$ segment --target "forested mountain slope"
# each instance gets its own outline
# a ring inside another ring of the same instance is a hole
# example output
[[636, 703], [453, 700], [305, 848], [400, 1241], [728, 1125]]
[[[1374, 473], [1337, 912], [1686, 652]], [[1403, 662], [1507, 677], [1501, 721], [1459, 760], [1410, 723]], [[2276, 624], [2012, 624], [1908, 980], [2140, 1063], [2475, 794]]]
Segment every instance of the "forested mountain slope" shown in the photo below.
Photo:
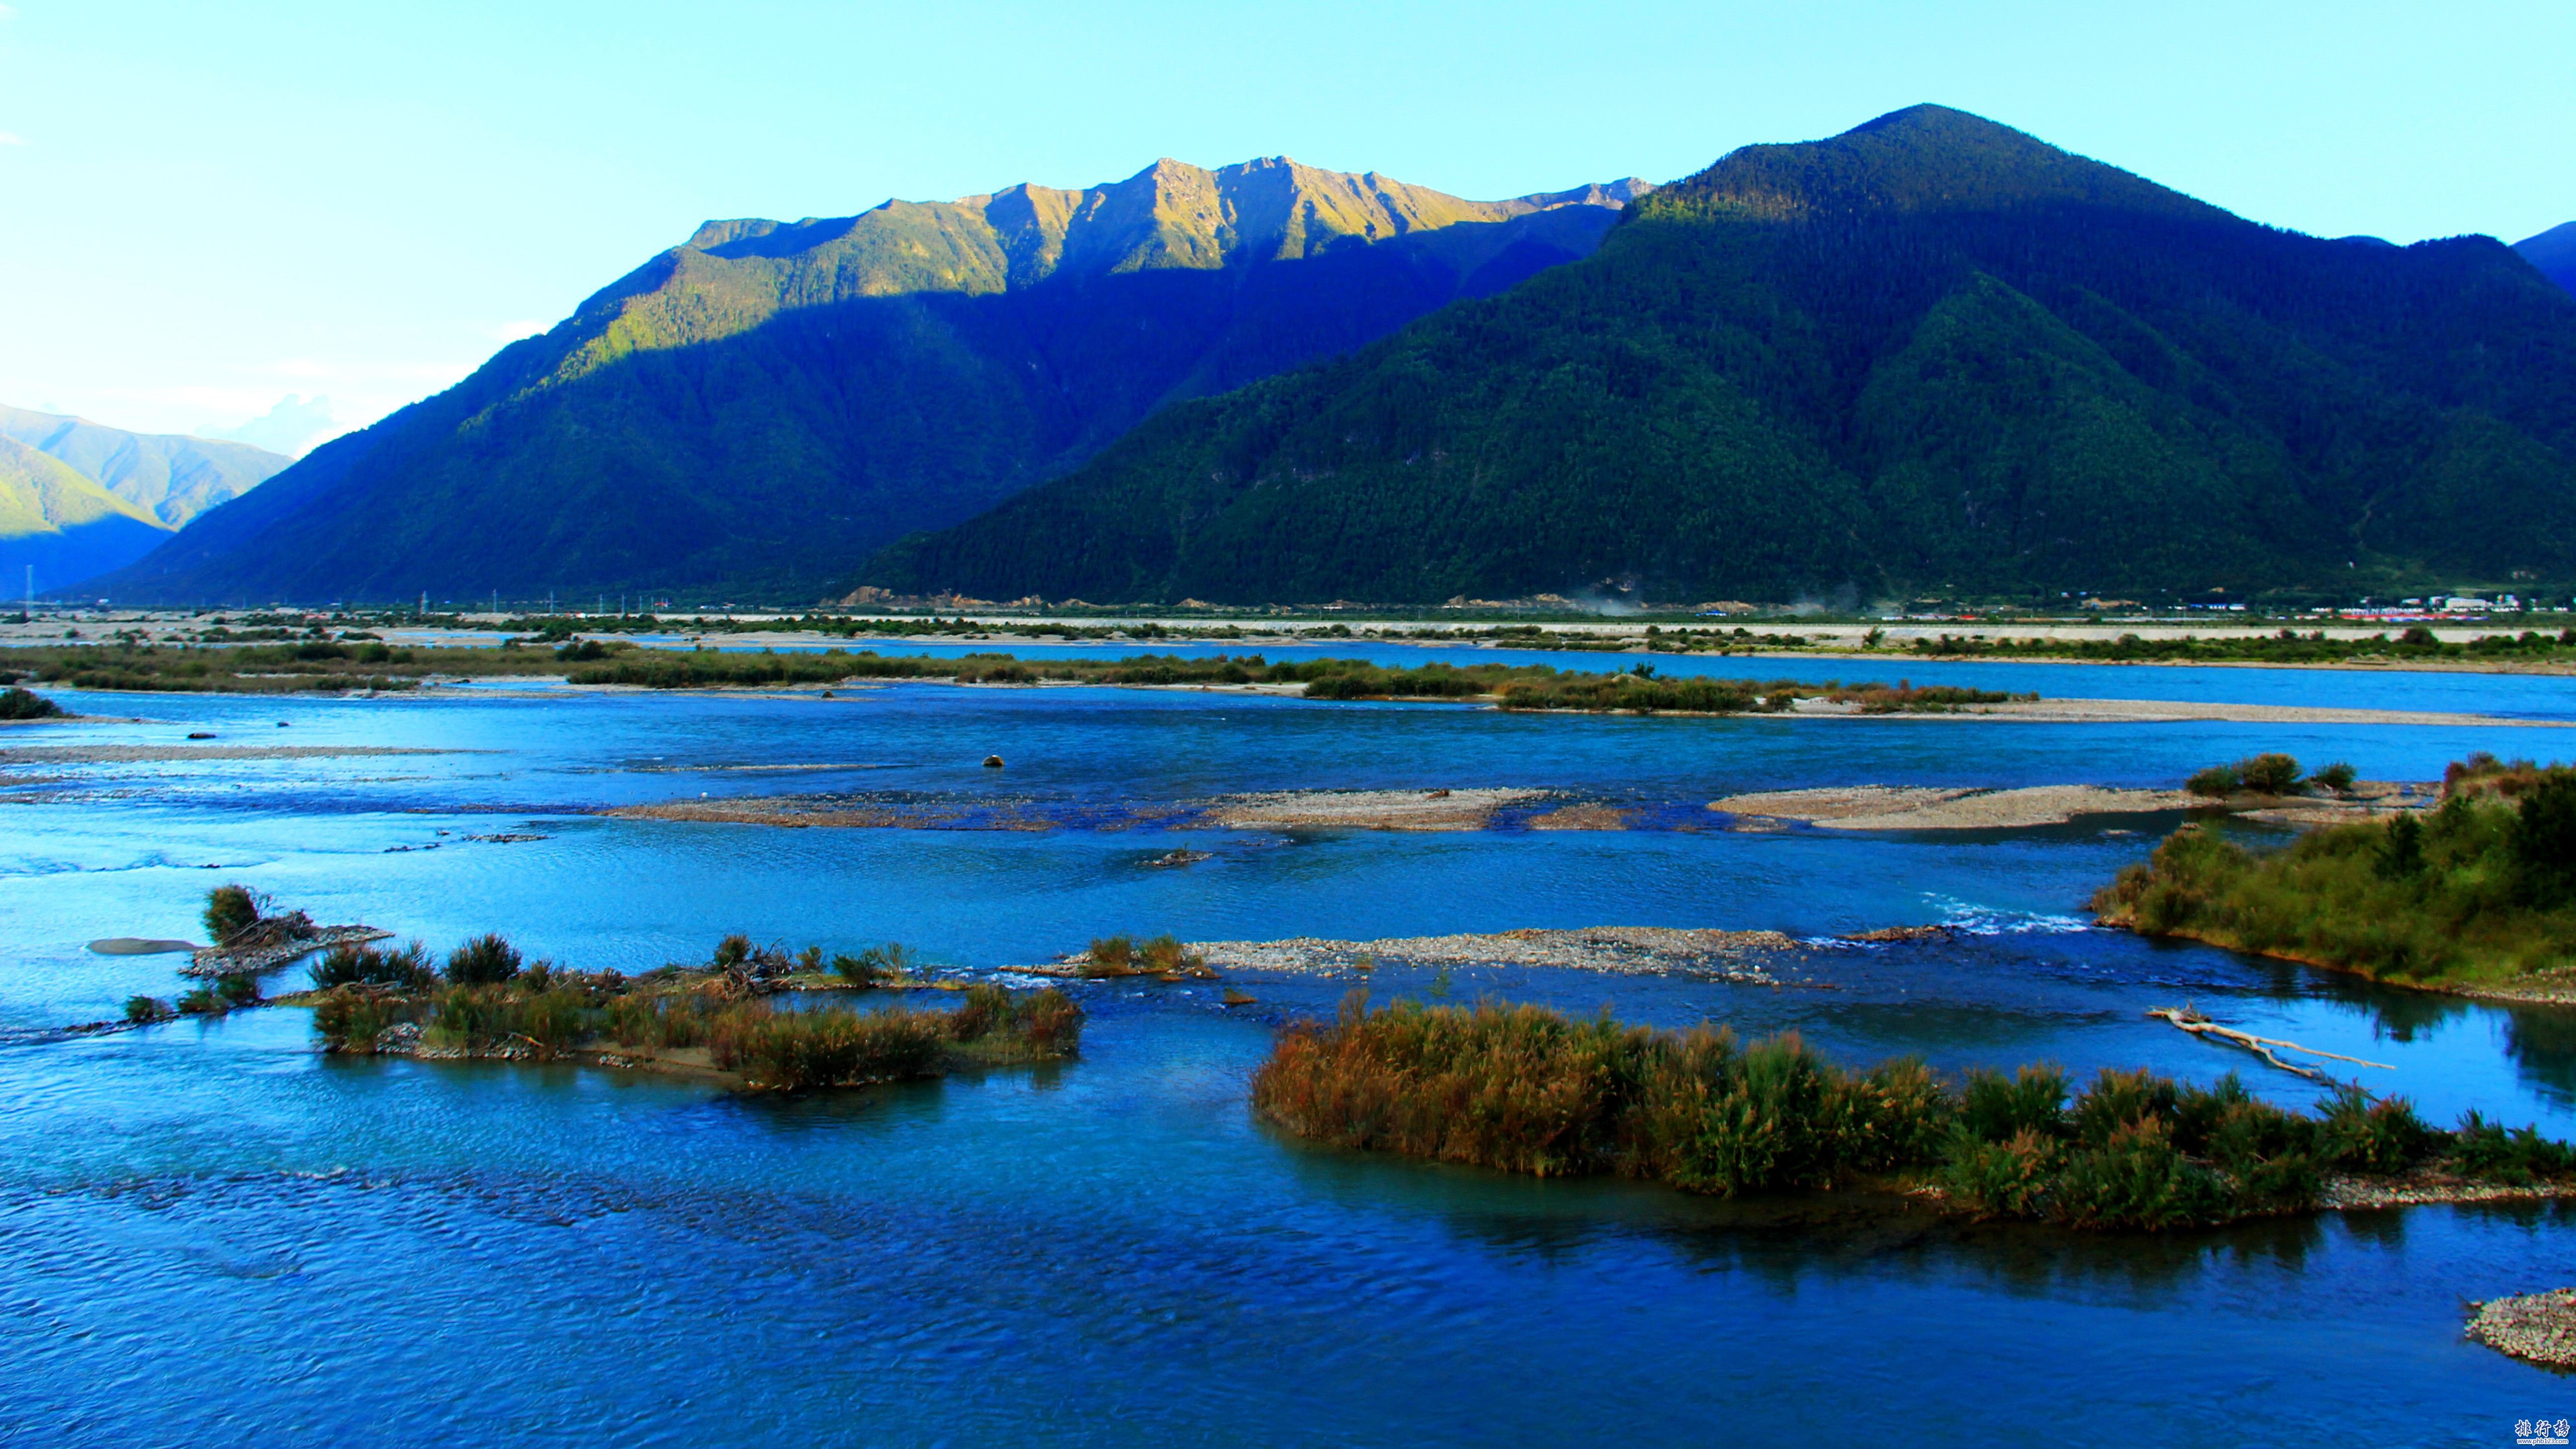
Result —
[[889, 549], [864, 576], [897, 592], [1011, 598], [1432, 601], [1628, 583], [1664, 599], [1788, 598], [1825, 591], [2237, 589], [2410, 578], [2576, 579], [2576, 304], [2495, 239], [2469, 236], [2401, 248], [2316, 239], [2256, 224], [1976, 116], [1925, 105], [1816, 143], [1748, 147], [1635, 205], [1595, 254], [1495, 298], [1454, 305], [1352, 355], [1159, 414], [1085, 466], [966, 524]]
[[326, 446], [101, 588], [124, 601], [515, 596], [624, 590], [811, 599], [874, 549], [908, 532], [955, 523], [1088, 456], [1165, 402], [1211, 394], [1362, 344], [1457, 297], [1486, 295], [1591, 251], [1640, 182], [1484, 204], [1377, 177], [1322, 171], [1279, 158], [1208, 171], [1166, 160], [1126, 181], [1075, 192], [1027, 186], [939, 205], [890, 202], [853, 217], [714, 223], [595, 296], [550, 333], [510, 345], [459, 386]]

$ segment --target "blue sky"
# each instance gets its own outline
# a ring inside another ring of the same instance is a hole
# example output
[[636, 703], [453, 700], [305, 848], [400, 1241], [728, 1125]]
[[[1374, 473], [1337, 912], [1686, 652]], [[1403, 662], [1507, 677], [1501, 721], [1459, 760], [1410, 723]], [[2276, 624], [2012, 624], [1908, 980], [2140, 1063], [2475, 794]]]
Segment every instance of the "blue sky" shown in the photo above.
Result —
[[2379, 4], [1613, 3], [1020, 4], [978, 0], [886, 5], [764, 0], [390, 4], [12, 0], [0, 25], [0, 402], [80, 412], [110, 424], [174, 432], [240, 424], [289, 395], [327, 395], [340, 422], [357, 424], [459, 379], [504, 340], [542, 326], [711, 216], [845, 214], [887, 198], [942, 199], [1027, 180], [1074, 187], [1127, 175], [1165, 154], [1208, 166], [1274, 153], [1487, 198], [1630, 174], [1671, 180], [1746, 142], [1816, 138], [1917, 100], [1959, 105], [2279, 226], [2405, 240], [2479, 230], [2517, 239], [2576, 216], [2576, 4]]

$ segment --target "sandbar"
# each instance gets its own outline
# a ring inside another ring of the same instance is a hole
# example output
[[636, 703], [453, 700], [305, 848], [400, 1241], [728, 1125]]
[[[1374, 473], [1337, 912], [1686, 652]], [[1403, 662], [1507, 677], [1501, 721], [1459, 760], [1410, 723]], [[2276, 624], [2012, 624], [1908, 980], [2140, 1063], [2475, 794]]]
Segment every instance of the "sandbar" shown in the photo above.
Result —
[[1519, 929], [1495, 933], [1352, 940], [1317, 938], [1189, 943], [1188, 949], [1219, 969], [1346, 975], [1364, 973], [1363, 963], [1421, 966], [1514, 966], [1606, 971], [1634, 974], [1688, 974], [1746, 984], [1781, 985], [1764, 967], [1762, 959], [1797, 950], [1799, 942], [1779, 932], [1639, 927], [1599, 927], [1571, 930]]
[[2058, 785], [1999, 790], [1871, 785], [1747, 793], [1712, 801], [1709, 808], [1737, 816], [1739, 828], [1760, 829], [1787, 820], [1842, 830], [1943, 830], [2024, 828], [2067, 823], [2081, 815], [2143, 813], [2179, 810], [2216, 803], [2178, 791]]

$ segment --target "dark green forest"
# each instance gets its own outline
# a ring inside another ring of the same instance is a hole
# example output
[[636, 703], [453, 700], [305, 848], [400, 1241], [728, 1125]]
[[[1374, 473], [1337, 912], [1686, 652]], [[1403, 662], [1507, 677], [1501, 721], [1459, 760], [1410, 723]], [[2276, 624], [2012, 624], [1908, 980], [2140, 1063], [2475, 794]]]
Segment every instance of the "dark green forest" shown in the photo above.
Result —
[[2500, 242], [2474, 236], [2400, 248], [2272, 230], [1970, 114], [1918, 106], [1820, 143], [1749, 147], [1634, 206], [1596, 254], [1493, 298], [1456, 303], [1355, 354], [1153, 416], [1086, 466], [961, 526], [903, 541], [867, 566], [865, 580], [903, 593], [1130, 600], [1421, 602], [1629, 585], [1663, 598], [1786, 599], [1835, 591], [2245, 590], [2406, 582], [2576, 580], [2576, 303]]

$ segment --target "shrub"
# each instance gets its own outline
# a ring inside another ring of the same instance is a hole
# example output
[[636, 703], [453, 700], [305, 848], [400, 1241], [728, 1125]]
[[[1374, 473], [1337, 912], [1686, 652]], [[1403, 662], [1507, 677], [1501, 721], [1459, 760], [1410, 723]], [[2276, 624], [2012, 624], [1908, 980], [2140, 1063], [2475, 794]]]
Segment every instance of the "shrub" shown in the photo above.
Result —
[[2271, 795], [2288, 794], [2297, 788], [2301, 777], [2298, 762], [2287, 754], [2267, 752], [2240, 761], [2234, 769], [2246, 788], [2257, 793]]
[[2522, 794], [2509, 837], [2512, 856], [2522, 873], [2529, 896], [2543, 903], [2557, 903], [2576, 893], [2576, 772], [2551, 770]]
[[606, 1030], [623, 1045], [655, 1050], [693, 1048], [706, 1042], [708, 1017], [701, 998], [693, 995], [653, 997], [630, 994], [611, 1000], [606, 1011]]
[[2326, 1163], [2360, 1173], [2395, 1174], [2408, 1170], [2428, 1156], [2438, 1144], [2439, 1134], [2419, 1120], [2405, 1097], [2374, 1098], [2358, 1086], [2338, 1086], [2320, 1114], [2315, 1133], [2318, 1156]]
[[2054, 1136], [2026, 1127], [2003, 1141], [1985, 1141], [1963, 1133], [1940, 1176], [1943, 1187], [1979, 1214], [1991, 1216], [2038, 1217], [2047, 1212], [2050, 1191], [2064, 1160], [2064, 1148]]
[[313, 1023], [327, 1051], [366, 1054], [374, 1053], [376, 1042], [386, 1029], [409, 1016], [405, 1004], [383, 992], [353, 985], [341, 985], [330, 990], [314, 1006]]
[[844, 954], [834, 956], [830, 969], [855, 986], [872, 986], [904, 979], [911, 973], [917, 961], [917, 953], [903, 944], [890, 942], [881, 946], [868, 948], [855, 956]]
[[169, 1019], [173, 1014], [172, 1009], [167, 1003], [157, 998], [146, 995], [137, 995], [127, 999], [124, 1008], [124, 1019], [131, 1024], [151, 1024]]
[[1958, 1113], [1958, 1127], [1975, 1141], [2002, 1142], [2027, 1131], [2052, 1138], [2065, 1136], [2064, 1105], [2068, 1086], [2063, 1071], [2055, 1066], [2025, 1065], [2011, 1078], [1990, 1070], [1972, 1070], [1965, 1080]]
[[2242, 781], [2234, 767], [2220, 765], [2207, 767], [2191, 775], [2186, 782], [2186, 789], [2192, 794], [2208, 798], [2223, 798], [2237, 793], [2242, 787]]
[[498, 933], [489, 933], [468, 941], [449, 954], [444, 974], [452, 984], [460, 986], [486, 986], [508, 982], [520, 972], [521, 954]]
[[2079, 1227], [2156, 1229], [2219, 1222], [2236, 1215], [2229, 1184], [2210, 1168], [2189, 1160], [2175, 1146], [2168, 1123], [2159, 1116], [2147, 1116], [2118, 1127], [2100, 1144], [2070, 1152], [2049, 1194], [2050, 1214]]
[[395, 952], [384, 952], [364, 945], [346, 944], [333, 948], [309, 972], [314, 988], [327, 991], [342, 986], [363, 984], [405, 992], [428, 991], [436, 982], [436, 973], [431, 966], [425, 946], [416, 940]]
[[1134, 964], [1136, 953], [1134, 940], [1124, 934], [1091, 940], [1082, 969], [1085, 976], [1104, 976], [1132, 974], [1136, 968]]
[[220, 946], [259, 921], [268, 902], [266, 898], [239, 884], [224, 884], [210, 891], [201, 918], [211, 944]]
[[2335, 794], [2342, 795], [2348, 793], [2356, 782], [2357, 774], [2353, 766], [2345, 762], [2333, 762], [2315, 772], [2311, 778], [2314, 783]]
[[14, 676], [10, 687], [0, 691], [0, 720], [23, 720], [67, 716], [68, 712], [52, 699], [15, 685]]
[[2420, 875], [2425, 869], [2422, 822], [2413, 815], [2405, 814], [2391, 818], [2375, 851], [2373, 863], [2375, 873], [2383, 879], [2404, 880]]
[[2485, 1120], [2482, 1114], [2474, 1109], [2465, 1114], [2453, 1142], [2453, 1159], [2466, 1175], [2521, 1184], [2540, 1178], [2559, 1178], [2576, 1171], [2576, 1149], [2565, 1143], [2542, 1139], [2533, 1125], [2511, 1130]]

